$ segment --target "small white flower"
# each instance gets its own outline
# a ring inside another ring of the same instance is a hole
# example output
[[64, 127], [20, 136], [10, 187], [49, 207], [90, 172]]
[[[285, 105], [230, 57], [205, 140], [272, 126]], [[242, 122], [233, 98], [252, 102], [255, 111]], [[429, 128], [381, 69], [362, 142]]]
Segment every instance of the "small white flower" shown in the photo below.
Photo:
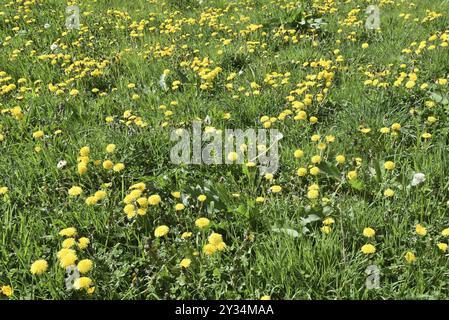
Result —
[[67, 165], [67, 161], [63, 160], [62, 160], [58, 162], [57, 167], [58, 169], [62, 169], [63, 168]]
[[416, 186], [426, 181], [425, 174], [423, 173], [415, 173], [411, 182], [411, 186]]
[[52, 50], [53, 51], [57, 49], [58, 47], [58, 45], [54, 43], [50, 46], [51, 51]]
[[50, 28], [51, 25], [48, 23], [47, 22], [44, 26], [45, 30], [46, 29]]

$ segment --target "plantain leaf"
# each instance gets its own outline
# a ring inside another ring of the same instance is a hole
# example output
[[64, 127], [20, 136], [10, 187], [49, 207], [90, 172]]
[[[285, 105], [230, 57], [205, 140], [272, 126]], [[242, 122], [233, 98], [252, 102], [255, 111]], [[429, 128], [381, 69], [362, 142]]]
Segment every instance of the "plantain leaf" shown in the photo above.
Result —
[[295, 238], [299, 237], [299, 233], [296, 230], [288, 228], [279, 228], [273, 227], [272, 230], [273, 232], [280, 233], [284, 233], [294, 238]]

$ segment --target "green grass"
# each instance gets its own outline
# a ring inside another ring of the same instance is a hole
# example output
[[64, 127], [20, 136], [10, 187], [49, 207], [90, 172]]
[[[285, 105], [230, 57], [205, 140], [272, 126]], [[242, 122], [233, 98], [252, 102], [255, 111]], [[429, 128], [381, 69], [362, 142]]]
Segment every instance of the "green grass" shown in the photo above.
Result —
[[[449, 290], [447, 278], [448, 254], [436, 246], [449, 240], [440, 232], [449, 226], [448, 138], [449, 86], [437, 79], [449, 79], [449, 2], [433, 0], [380, 1], [381, 32], [366, 30], [364, 9], [372, 2], [359, 0], [341, 1], [198, 1], [150, 0], [121, 1], [79, 0], [81, 30], [65, 29], [65, 3], [53, 0], [17, 1], [0, 0], [0, 134], [0, 186], [9, 188], [0, 198], [0, 287], [10, 285], [14, 294], [4, 299], [258, 299], [267, 294], [273, 299], [448, 299]], [[280, 117], [271, 127], [284, 134], [280, 144], [280, 167], [270, 182], [255, 169], [239, 165], [176, 165], [170, 162], [171, 130], [180, 127], [190, 128], [192, 121], [209, 117], [215, 129], [262, 129], [261, 116]], [[91, 259], [94, 267], [85, 275], [92, 279], [96, 291], [67, 290], [57, 254], [64, 239], [58, 232], [67, 227], [77, 228], [77, 238], [88, 237], [91, 244], [84, 250], [76, 249], [78, 260]], [[159, 193], [162, 203], [149, 207], [146, 215], [128, 219], [123, 211], [129, 186], [139, 182], [146, 183], [145, 197]], [[208, 256], [201, 251], [212, 231], [222, 234], [227, 249]], [[288, 97], [303, 103], [309, 93], [313, 102], [304, 108], [308, 117], [317, 116], [318, 123], [292, 119], [297, 112]], [[366, 289], [366, 267], [376, 265], [380, 270], [380, 289]], [[298, 167], [312, 167], [311, 156], [321, 154], [320, 174], [297, 177]], [[81, 147], [90, 146], [88, 172], [80, 176], [77, 167]], [[209, 88], [202, 90], [201, 69], [206, 73], [218, 66], [222, 69]], [[320, 151], [310, 137], [333, 135], [336, 140]], [[48, 271], [34, 276], [29, 269], [38, 258], [48, 261]], [[108, 196], [90, 207], [84, 200], [102, 187]], [[104, 170], [101, 163], [107, 159], [126, 164], [123, 171]], [[426, 181], [417, 187], [409, 187], [415, 172], [425, 173]], [[171, 228], [166, 237], [156, 238], [153, 231], [162, 224]], [[147, 125], [141, 126], [123, 117], [128, 109]], [[201, 216], [211, 220], [210, 227], [200, 230], [194, 223]], [[319, 198], [307, 198], [308, 186], [319, 185]], [[83, 187], [83, 195], [69, 198], [68, 191], [74, 185]], [[378, 131], [395, 123], [402, 125], [399, 131], [383, 134]], [[362, 254], [361, 247], [369, 242], [377, 248], [374, 254]], [[166, 92], [158, 84], [165, 69], [169, 69]], [[281, 75], [273, 86], [263, 80], [274, 71]], [[329, 233], [322, 232], [323, 222], [330, 217], [334, 220]], [[377, 235], [368, 239], [362, 235], [365, 227], [373, 228]], [[272, 228], [294, 229], [300, 236], [276, 232]], [[416, 86], [406, 89], [410, 73], [416, 73]], [[418, 223], [427, 228], [427, 234], [421, 237], [414, 230]], [[24, 117], [15, 118], [9, 110], [19, 105]], [[387, 83], [387, 88], [364, 83], [369, 79]], [[178, 265], [184, 257], [193, 261], [187, 270]], [[416, 261], [408, 263], [404, 257], [408, 250], [416, 255]], [[395, 161], [395, 170], [384, 170], [384, 161]], [[347, 181], [347, 173], [356, 169], [357, 181]], [[314, 29], [309, 20], [319, 18], [325, 23]], [[337, 165], [335, 158], [339, 153], [346, 156], [345, 164]], [[105, 153], [107, 144], [117, 144], [114, 154]], [[268, 192], [273, 184], [282, 186], [280, 194]], [[393, 85], [402, 71], [407, 75], [399, 86]], [[173, 209], [178, 201], [187, 205], [180, 213]], [[294, 150], [303, 149], [304, 158], [294, 159]], [[396, 192], [391, 199], [383, 195], [388, 187]], [[190, 239], [180, 239], [185, 230], [193, 233]], [[44, 131], [44, 138], [32, 138], [37, 130]], [[202, 193], [208, 197], [202, 205], [196, 198]], [[348, 16], [352, 9], [360, 9], [351, 21]], [[429, 20], [428, 10], [442, 14]], [[61, 92], [51, 92], [49, 85], [58, 85]], [[63, 169], [56, 168], [60, 160], [68, 161]], [[293, 93], [303, 85], [309, 81], [304, 92]], [[175, 80], [182, 81], [178, 89], [171, 88]], [[433, 134], [429, 140], [420, 137], [425, 132]], [[172, 193], [179, 190], [182, 199], [173, 198]], [[326, 88], [325, 74], [333, 73]], [[433, 125], [428, 122], [429, 115], [438, 119]], [[266, 198], [262, 204], [255, 201], [257, 196]], [[102, 72], [97, 76], [90, 74], [97, 68]], [[293, 113], [282, 119], [285, 109]], [[53, 53], [50, 47], [55, 43], [59, 46]], [[363, 133], [359, 128], [370, 128], [371, 132]], [[10, 83], [16, 87], [9, 91], [5, 89]], [[251, 83], [260, 85], [255, 93]], [[321, 67], [312, 64], [326, 61]]]

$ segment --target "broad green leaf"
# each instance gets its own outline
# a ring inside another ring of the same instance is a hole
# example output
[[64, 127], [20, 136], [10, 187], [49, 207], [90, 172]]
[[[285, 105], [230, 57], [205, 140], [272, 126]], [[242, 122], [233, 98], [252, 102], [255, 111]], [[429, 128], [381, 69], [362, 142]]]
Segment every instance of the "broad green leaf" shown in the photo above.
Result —
[[295, 238], [299, 237], [299, 233], [296, 230], [287, 228], [279, 228], [273, 227], [272, 230], [273, 232], [280, 233], [284, 233]]

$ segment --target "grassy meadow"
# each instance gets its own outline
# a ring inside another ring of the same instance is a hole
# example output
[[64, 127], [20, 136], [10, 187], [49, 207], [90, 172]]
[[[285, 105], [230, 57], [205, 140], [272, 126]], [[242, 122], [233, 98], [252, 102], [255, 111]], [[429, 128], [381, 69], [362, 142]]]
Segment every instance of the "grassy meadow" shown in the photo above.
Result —
[[[449, 1], [445, 0], [136, 0], [130, 1], [108, 0], [0, 0], [0, 299], [449, 299]], [[173, 163], [170, 158], [172, 130], [191, 127], [192, 121], [201, 121], [210, 133], [230, 129], [277, 129], [283, 136], [279, 143], [279, 169], [272, 174], [263, 174], [247, 156], [243, 164], [202, 165]], [[379, 8], [380, 28], [366, 28], [369, 5]], [[73, 23], [66, 10], [67, 6], [79, 7], [79, 29]]]

